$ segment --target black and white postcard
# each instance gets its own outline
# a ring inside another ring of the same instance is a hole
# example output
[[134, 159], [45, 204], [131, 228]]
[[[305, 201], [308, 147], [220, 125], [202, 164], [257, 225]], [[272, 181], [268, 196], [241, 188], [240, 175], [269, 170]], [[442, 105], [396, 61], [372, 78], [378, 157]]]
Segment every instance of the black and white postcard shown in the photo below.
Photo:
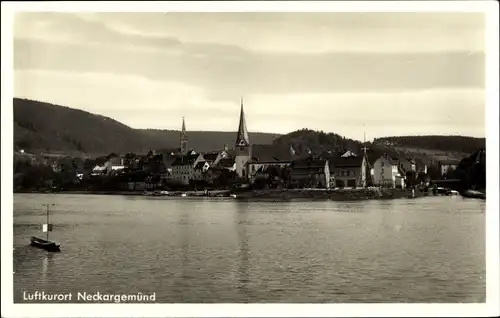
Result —
[[2, 317], [231, 316], [498, 316], [499, 283], [498, 134], [498, 3], [493, 1], [397, 2], [271, 1], [46, 3], [2, 3]]

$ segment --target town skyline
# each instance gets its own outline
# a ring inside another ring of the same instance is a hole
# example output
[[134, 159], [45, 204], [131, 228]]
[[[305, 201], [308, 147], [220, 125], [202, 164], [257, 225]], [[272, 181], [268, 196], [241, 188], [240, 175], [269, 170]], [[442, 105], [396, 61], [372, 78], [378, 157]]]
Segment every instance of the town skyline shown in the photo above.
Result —
[[458, 135], [485, 137], [484, 54], [484, 16], [476, 13], [246, 13], [24, 13], [16, 15], [14, 29], [14, 96], [53, 103], [107, 116], [134, 128], [145, 129], [178, 129], [179, 118], [185, 115], [189, 126], [201, 131], [234, 131], [234, 118], [238, 116], [240, 96], [244, 96], [246, 113], [250, 131], [285, 134], [302, 128], [331, 132], [361, 141], [365, 130], [368, 138], [398, 135]]

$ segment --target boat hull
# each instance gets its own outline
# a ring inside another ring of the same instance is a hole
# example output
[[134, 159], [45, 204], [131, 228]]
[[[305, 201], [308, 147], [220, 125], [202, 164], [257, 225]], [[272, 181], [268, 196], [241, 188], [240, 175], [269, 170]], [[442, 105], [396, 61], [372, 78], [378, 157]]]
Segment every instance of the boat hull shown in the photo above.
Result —
[[478, 191], [470, 190], [466, 190], [461, 193], [462, 196], [468, 198], [472, 198], [481, 199], [485, 200], [486, 198], [486, 194], [482, 192]]
[[31, 246], [32, 246], [52, 252], [60, 252], [60, 245], [55, 243], [55, 242], [48, 241], [40, 238], [35, 237], [31, 237]]

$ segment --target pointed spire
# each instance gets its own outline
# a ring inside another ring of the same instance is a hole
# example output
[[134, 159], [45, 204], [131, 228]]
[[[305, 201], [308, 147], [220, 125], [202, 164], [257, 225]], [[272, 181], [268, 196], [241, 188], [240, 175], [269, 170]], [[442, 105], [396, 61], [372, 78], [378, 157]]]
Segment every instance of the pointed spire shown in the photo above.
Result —
[[241, 98], [241, 106], [240, 115], [239, 126], [235, 145], [238, 147], [241, 146], [249, 146], [250, 144], [248, 133], [246, 126], [245, 116], [244, 115], [243, 102], [243, 98]]
[[185, 119], [186, 118], [182, 117], [182, 127], [180, 137], [180, 151], [183, 156], [186, 153], [187, 149], [187, 135], [186, 130]]

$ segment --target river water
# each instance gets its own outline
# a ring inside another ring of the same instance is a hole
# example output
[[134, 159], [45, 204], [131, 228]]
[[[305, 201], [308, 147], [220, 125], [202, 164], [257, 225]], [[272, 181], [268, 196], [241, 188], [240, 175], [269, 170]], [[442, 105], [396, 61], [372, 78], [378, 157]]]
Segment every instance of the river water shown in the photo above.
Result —
[[[240, 202], [233, 199], [169, 198], [137, 196], [116, 196], [45, 194], [15, 194], [14, 202], [14, 302], [23, 302], [23, 292], [69, 293], [94, 292], [120, 294], [155, 293], [157, 303], [230, 303], [253, 302], [281, 303], [410, 302], [485, 302], [485, 201], [455, 197], [432, 197], [378, 201], [340, 202], [327, 201], [257, 202]], [[61, 243], [62, 253], [50, 253], [28, 246], [31, 235], [42, 237], [41, 224], [45, 222], [44, 203], [54, 203], [50, 217], [55, 229], [50, 238]]]

